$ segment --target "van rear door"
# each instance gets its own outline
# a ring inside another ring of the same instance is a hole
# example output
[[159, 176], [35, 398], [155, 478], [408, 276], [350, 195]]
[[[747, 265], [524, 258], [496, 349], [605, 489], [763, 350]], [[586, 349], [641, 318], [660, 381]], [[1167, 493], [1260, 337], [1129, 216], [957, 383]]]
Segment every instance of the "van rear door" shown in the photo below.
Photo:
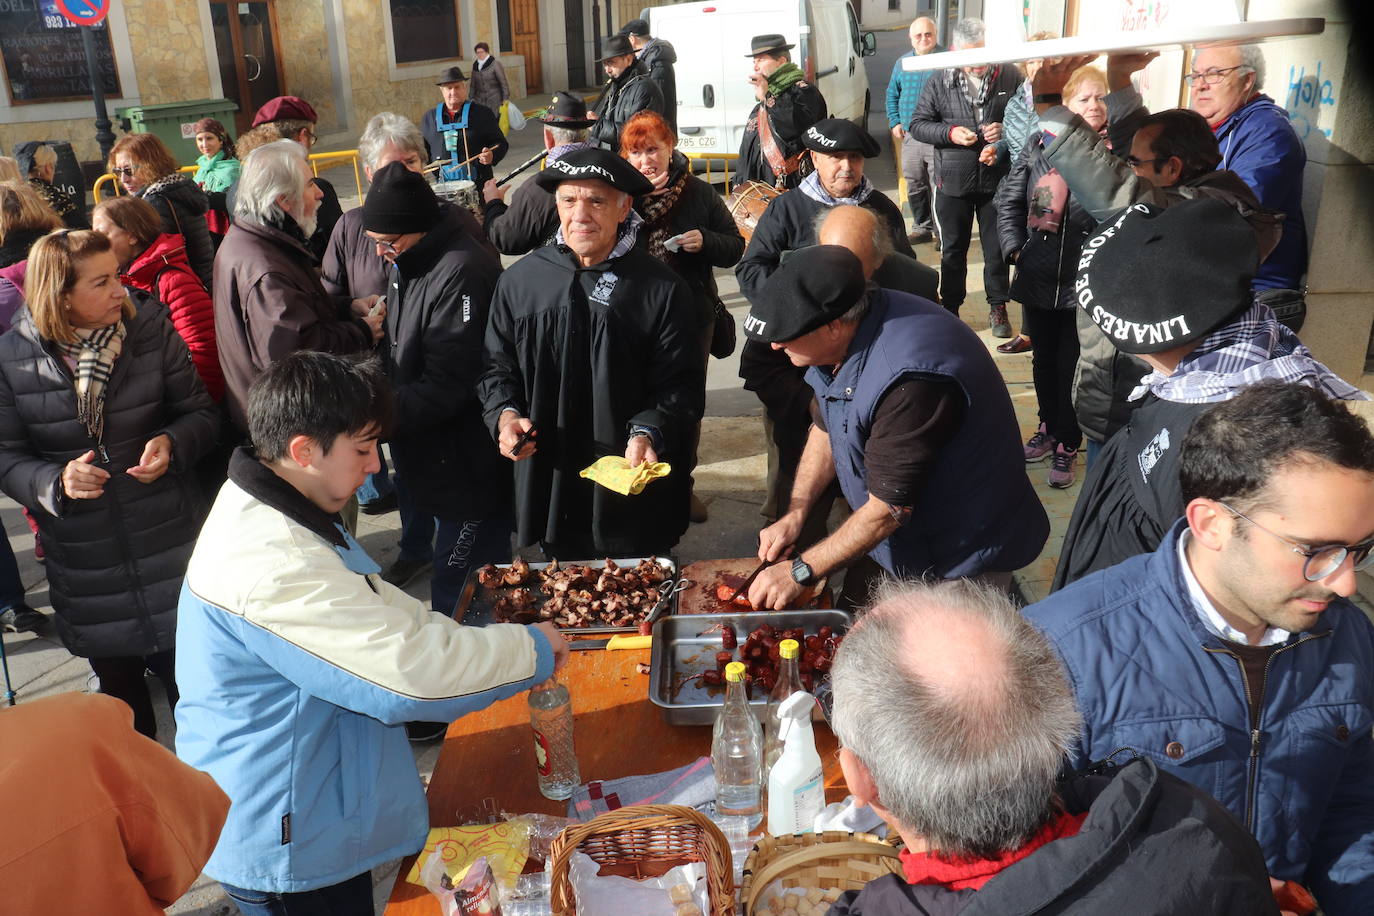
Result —
[[744, 125], [755, 102], [752, 85], [747, 81], [753, 70], [750, 55], [752, 36], [781, 32], [789, 43], [798, 43], [800, 35], [799, 3], [805, 0], [721, 0], [655, 7], [650, 10], [651, 34], [673, 43], [679, 59], [675, 67], [678, 99], [679, 148], [686, 152], [738, 153]]
[[863, 61], [857, 20], [848, 0], [805, 0], [810, 24], [808, 45], [817, 85], [826, 101], [830, 117], [858, 120], [863, 116], [868, 83]]

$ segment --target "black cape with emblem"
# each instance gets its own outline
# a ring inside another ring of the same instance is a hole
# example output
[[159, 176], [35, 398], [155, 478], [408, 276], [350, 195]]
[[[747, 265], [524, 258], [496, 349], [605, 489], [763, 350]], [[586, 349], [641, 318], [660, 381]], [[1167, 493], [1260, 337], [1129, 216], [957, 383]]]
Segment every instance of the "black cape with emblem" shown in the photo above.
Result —
[[[561, 547], [591, 547], [595, 555], [638, 556], [669, 551], [686, 528], [693, 461], [690, 446], [704, 409], [704, 370], [694, 303], [684, 282], [665, 264], [637, 249], [584, 269], [567, 247], [551, 244], [528, 255], [501, 276], [492, 305], [484, 348], [489, 366], [478, 388], [488, 427], [495, 437], [502, 410], [508, 407], [531, 420], [537, 429], [535, 455], [514, 465], [518, 544], [542, 542]], [[639, 495], [625, 497], [580, 477], [579, 472], [604, 455], [623, 455], [632, 426], [655, 427], [664, 440], [657, 456], [673, 467], [668, 477], [651, 481]]]

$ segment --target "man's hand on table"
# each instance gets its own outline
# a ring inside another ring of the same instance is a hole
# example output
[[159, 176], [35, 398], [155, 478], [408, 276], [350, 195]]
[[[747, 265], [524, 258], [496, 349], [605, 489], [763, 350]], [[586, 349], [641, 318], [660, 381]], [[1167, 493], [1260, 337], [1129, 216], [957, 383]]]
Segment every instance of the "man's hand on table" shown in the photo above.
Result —
[[554, 673], [560, 671], [566, 664], [570, 656], [570, 646], [568, 641], [553, 622], [544, 621], [534, 625], [548, 640], [554, 654]]

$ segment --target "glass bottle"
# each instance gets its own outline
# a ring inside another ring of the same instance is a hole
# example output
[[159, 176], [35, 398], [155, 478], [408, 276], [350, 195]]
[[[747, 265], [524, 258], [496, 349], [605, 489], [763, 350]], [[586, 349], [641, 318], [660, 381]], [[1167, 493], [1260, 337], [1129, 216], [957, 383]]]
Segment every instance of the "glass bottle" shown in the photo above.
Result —
[[535, 749], [540, 791], [547, 799], [562, 800], [569, 798], [580, 783], [580, 778], [573, 737], [573, 717], [569, 690], [554, 677], [532, 688], [528, 696]]
[[779, 720], [777, 714], [780, 705], [796, 692], [804, 690], [800, 677], [799, 666], [800, 643], [792, 639], [784, 639], [778, 643], [779, 657], [776, 681], [769, 698], [763, 722], [763, 731], [765, 736], [763, 780], [765, 787], [768, 783], [768, 775], [782, 752], [784, 746], [779, 738]]
[[723, 818], [738, 817], [746, 819], [750, 832], [762, 821], [761, 778], [762, 736], [758, 720], [750, 709], [744, 682], [746, 665], [732, 661], [725, 669], [727, 691], [724, 704], [713, 729], [712, 758], [717, 786], [716, 801], [717, 814]]

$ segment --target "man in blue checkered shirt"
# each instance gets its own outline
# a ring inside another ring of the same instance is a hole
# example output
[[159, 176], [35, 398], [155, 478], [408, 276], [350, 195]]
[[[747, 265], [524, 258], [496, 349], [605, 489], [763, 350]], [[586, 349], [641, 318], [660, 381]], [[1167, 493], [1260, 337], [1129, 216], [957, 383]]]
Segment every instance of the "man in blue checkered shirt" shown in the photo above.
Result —
[[928, 78], [939, 70], [909, 72], [903, 69], [902, 61], [908, 57], [947, 50], [937, 44], [935, 22], [926, 16], [914, 19], [908, 31], [913, 50], [899, 58], [895, 64], [886, 94], [886, 110], [892, 136], [901, 144], [902, 171], [907, 183], [909, 205], [913, 221], [913, 229], [908, 240], [914, 244], [933, 240], [935, 233], [933, 214], [933, 192], [934, 148], [909, 136], [906, 129], [911, 120], [917, 101]]

